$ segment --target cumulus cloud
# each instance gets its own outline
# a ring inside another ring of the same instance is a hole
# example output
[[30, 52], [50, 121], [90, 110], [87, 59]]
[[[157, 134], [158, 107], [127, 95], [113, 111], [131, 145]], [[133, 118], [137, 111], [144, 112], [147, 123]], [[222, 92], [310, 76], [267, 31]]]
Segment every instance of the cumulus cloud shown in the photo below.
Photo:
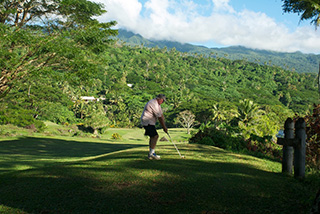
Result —
[[253, 48], [287, 52], [299, 51], [311, 53], [319, 53], [320, 47], [319, 39], [320, 35], [319, 31], [315, 31], [313, 27], [297, 27], [294, 32], [290, 31], [285, 25], [268, 16], [262, 12], [257, 12], [246, 10], [237, 11], [229, 4], [229, 0], [204, 0], [200, 2], [192, 0], [97, 0], [94, 1], [104, 3], [108, 12], [103, 16], [98, 18], [101, 21], [117, 20], [119, 28], [123, 28], [138, 33], [148, 39], [177, 41], [183, 43], [195, 43], [199, 44], [214, 43], [223, 46], [241, 45], [246, 47]]
[[103, 3], [107, 12], [107, 13], [97, 18], [101, 21], [107, 22], [108, 21], [112, 21], [114, 20], [118, 22], [120, 27], [135, 26], [139, 23], [140, 17], [140, 13], [142, 8], [142, 4], [137, 0], [93, 0], [94, 2]]
[[214, 11], [219, 12], [225, 11], [230, 13], [231, 11], [231, 13], [235, 12], [233, 8], [229, 5], [229, 0], [212, 0], [212, 1], [214, 5]]

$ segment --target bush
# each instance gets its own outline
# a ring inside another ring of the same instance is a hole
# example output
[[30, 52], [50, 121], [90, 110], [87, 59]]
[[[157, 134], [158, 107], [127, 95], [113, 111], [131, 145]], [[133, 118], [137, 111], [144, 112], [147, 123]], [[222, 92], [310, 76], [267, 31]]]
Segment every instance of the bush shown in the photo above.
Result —
[[230, 131], [220, 130], [213, 126], [205, 126], [207, 127], [202, 126], [200, 130], [188, 141], [191, 143], [195, 143], [215, 146], [221, 148], [228, 150], [253, 154], [260, 157], [267, 157], [275, 159], [280, 160], [282, 156], [282, 148], [273, 141], [271, 136], [260, 137], [256, 135], [251, 134], [249, 139], [245, 141], [242, 136], [236, 134], [235, 130]]
[[46, 128], [45, 124], [41, 121], [37, 120], [33, 117], [34, 113], [32, 110], [14, 107], [15, 108], [5, 108], [5, 107], [0, 110], [0, 124], [5, 125], [10, 124], [25, 128], [34, 126], [37, 131], [42, 131]]
[[106, 134], [108, 129], [108, 127], [103, 127], [99, 129], [99, 133], [102, 134]]
[[89, 133], [85, 133], [81, 131], [77, 131], [71, 136], [74, 137], [88, 137], [91, 135]]
[[75, 123], [76, 122], [76, 118], [74, 115], [74, 113], [65, 106], [60, 103], [44, 102], [42, 106], [41, 107], [41, 114], [40, 116], [41, 120], [44, 120], [53, 122], [59, 124], [71, 123]]
[[312, 115], [308, 115], [305, 117], [306, 127], [307, 136], [306, 153], [306, 166], [311, 169], [313, 169], [320, 170], [320, 104], [316, 105], [314, 105], [314, 107]]
[[121, 135], [117, 133], [113, 133], [111, 138], [117, 140], [121, 140], [122, 139]]
[[198, 143], [200, 144], [209, 145], [214, 145], [214, 141], [209, 137], [205, 136], [207, 137], [203, 137]]
[[30, 131], [23, 128], [18, 127], [14, 125], [0, 125], [0, 136], [17, 136], [26, 135], [30, 134]]
[[213, 127], [202, 127], [202, 130], [199, 130], [199, 132], [192, 136], [189, 141], [191, 143], [196, 143], [210, 145], [229, 150], [236, 151], [240, 151], [246, 148], [246, 144], [243, 138], [239, 137], [233, 136], [229, 133], [225, 131], [218, 130], [216, 127], [212, 126]]
[[262, 154], [271, 158], [276, 158], [274, 159], [281, 160], [282, 158], [282, 146], [279, 145], [274, 142], [273, 141], [271, 136], [266, 136], [262, 137], [256, 136], [258, 135], [251, 134], [249, 139], [247, 141], [247, 149], [252, 152]]

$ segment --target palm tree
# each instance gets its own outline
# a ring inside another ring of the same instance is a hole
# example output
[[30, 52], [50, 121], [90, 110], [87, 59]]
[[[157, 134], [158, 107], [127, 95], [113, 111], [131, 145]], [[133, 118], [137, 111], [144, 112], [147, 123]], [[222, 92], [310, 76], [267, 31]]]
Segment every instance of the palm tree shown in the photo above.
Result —
[[251, 134], [259, 135], [259, 125], [262, 122], [263, 118], [262, 118], [265, 113], [265, 111], [261, 109], [259, 105], [248, 99], [245, 99], [240, 101], [240, 105], [238, 107], [238, 117], [239, 121], [238, 125], [242, 133], [242, 134], [245, 138], [249, 138]]
[[85, 101], [80, 98], [79, 98], [74, 101], [73, 108], [74, 114], [80, 116], [80, 120], [81, 118], [82, 120], [87, 112], [86, 105]]
[[212, 120], [213, 120], [215, 125], [217, 126], [219, 124], [223, 121], [226, 120], [225, 114], [226, 112], [218, 105], [220, 104], [214, 104], [212, 108], [213, 117]]
[[264, 112], [265, 111], [261, 110], [259, 105], [248, 99], [245, 99], [240, 101], [240, 105], [238, 107], [238, 119], [241, 121], [247, 126], [250, 124], [256, 123], [254, 122], [259, 119]]

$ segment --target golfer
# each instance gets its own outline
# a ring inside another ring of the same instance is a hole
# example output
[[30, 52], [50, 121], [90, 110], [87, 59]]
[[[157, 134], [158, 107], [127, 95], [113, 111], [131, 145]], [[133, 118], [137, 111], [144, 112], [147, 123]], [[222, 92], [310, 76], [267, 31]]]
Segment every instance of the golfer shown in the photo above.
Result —
[[149, 159], [153, 159], [160, 160], [160, 156], [155, 154], [155, 149], [159, 136], [155, 126], [155, 125], [158, 119], [165, 133], [168, 133], [167, 126], [166, 128], [165, 121], [162, 110], [160, 105], [165, 101], [166, 101], [166, 99], [165, 95], [161, 94], [159, 94], [153, 99], [148, 102], [145, 106], [143, 112], [141, 116], [141, 123], [145, 130], [145, 135], [149, 136], [150, 137], [149, 142], [149, 152], [148, 157]]

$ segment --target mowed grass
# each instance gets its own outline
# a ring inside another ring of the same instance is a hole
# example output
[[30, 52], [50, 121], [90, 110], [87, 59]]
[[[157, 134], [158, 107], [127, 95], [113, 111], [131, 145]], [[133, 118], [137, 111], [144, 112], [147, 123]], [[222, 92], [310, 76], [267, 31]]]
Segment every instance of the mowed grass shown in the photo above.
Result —
[[[236, 154], [211, 146], [192, 144], [185, 142], [188, 136], [183, 129], [173, 129], [169, 130], [172, 137], [185, 159], [180, 158], [171, 142], [167, 141], [158, 142], [157, 153], [163, 158], [159, 161], [147, 160], [148, 140], [141, 129], [111, 129], [99, 139], [93, 138], [77, 138], [56, 136], [52, 137], [38, 135], [1, 139], [0, 144], [0, 213], [230, 213], [308, 213], [314, 196], [317, 190], [312, 182], [307, 179], [301, 181], [281, 173], [281, 163], [246, 155]], [[118, 133], [122, 136], [123, 140], [111, 140], [112, 133]], [[163, 132], [159, 131], [160, 137], [167, 137]]]

